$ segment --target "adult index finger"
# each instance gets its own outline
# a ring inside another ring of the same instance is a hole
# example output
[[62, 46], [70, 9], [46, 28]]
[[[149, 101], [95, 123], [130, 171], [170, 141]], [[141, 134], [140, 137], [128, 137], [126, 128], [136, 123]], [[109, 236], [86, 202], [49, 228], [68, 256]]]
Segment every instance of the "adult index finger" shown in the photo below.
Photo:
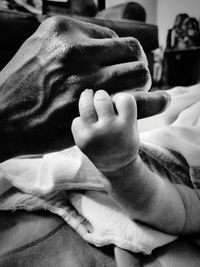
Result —
[[135, 98], [137, 105], [137, 119], [141, 119], [143, 118], [152, 116], [158, 114], [162, 112], [167, 108], [170, 103], [171, 99], [170, 95], [165, 92], [160, 91], [150, 92], [134, 92], [134, 91], [130, 93], [135, 97]]

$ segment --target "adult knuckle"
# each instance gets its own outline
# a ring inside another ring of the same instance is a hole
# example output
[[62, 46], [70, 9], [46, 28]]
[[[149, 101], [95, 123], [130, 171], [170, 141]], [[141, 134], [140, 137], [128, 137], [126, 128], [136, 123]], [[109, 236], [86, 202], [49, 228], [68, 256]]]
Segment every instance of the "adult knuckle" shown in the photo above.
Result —
[[148, 77], [149, 75], [149, 71], [148, 67], [143, 61], [139, 61], [138, 64], [137, 69], [138, 67], [138, 71], [140, 71], [141, 75], [145, 76], [143, 77]]
[[51, 29], [52, 31], [52, 27], [54, 29], [58, 23], [58, 18], [57, 16], [53, 16], [53, 17], [48, 18], [42, 22], [41, 27], [48, 29]]
[[140, 43], [136, 38], [132, 37], [127, 37], [126, 40], [126, 42], [133, 51], [135, 52], [138, 51], [136, 52], [141, 52], [142, 50], [142, 48]]
[[105, 28], [106, 34], [109, 36], [107, 37], [114, 38], [118, 38], [118, 35], [112, 30], [108, 28]]
[[76, 68], [81, 69], [82, 67], [82, 72], [84, 72], [90, 68], [90, 66], [96, 64], [92, 61], [94, 61], [92, 57], [95, 52], [95, 47], [94, 47], [89, 43], [91, 42], [85, 41], [85, 40], [81, 42], [81, 41], [74, 39], [76, 38], [71, 38], [71, 39], [66, 41], [65, 44], [63, 41], [63, 45], [65, 48], [65, 60], [67, 60], [72, 63], [71, 64], [72, 68], [75, 66]]
[[47, 18], [47, 19], [43, 21], [42, 26], [49, 30], [50, 31], [56, 33], [56, 32], [60, 32], [65, 29], [65, 30], [69, 28], [68, 27], [70, 23], [70, 19], [64, 16], [53, 16], [49, 18]]
[[144, 62], [140, 62], [138, 65], [138, 76], [140, 83], [141, 86], [145, 86], [145, 85], [149, 87], [150, 87], [151, 83], [151, 77], [150, 72], [147, 66]]
[[50, 18], [50, 23], [51, 27], [59, 28], [60, 27], [64, 24], [66, 24], [66, 20], [68, 19], [62, 16], [55, 16]]
[[131, 37], [126, 37], [128, 38], [125, 38], [126, 45], [128, 46], [129, 52], [129, 54], [130, 52], [133, 58], [133, 55], [136, 61], [138, 60], [140, 60], [146, 63], [144, 64], [147, 64], [147, 59], [144, 51], [139, 41], [135, 38]]
[[118, 37], [117, 33], [110, 29], [110, 28], [98, 25], [96, 25], [96, 30], [100, 32], [101, 32], [102, 37], [105, 38], [118, 38]]

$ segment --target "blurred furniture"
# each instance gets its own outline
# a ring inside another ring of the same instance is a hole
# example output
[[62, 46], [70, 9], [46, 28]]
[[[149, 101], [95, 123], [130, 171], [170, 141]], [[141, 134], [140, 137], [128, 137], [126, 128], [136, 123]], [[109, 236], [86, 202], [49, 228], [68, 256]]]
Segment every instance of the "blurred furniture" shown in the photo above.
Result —
[[176, 16], [174, 24], [172, 28], [168, 30], [167, 39], [167, 44], [166, 49], [164, 55], [164, 81], [165, 85], [170, 86], [174, 86], [179, 85], [186, 86], [198, 83], [200, 80], [200, 30], [198, 21], [196, 18], [192, 17], [185, 13], [181, 13]]
[[99, 9], [97, 7], [93, 0], [46, 0], [42, 0], [43, 6], [43, 12], [41, 12], [45, 15], [54, 15], [59, 14], [70, 15], [74, 14], [84, 16], [94, 17]]
[[180, 85], [184, 86], [188, 86], [200, 82], [200, 47], [193, 47], [195, 48], [179, 49], [172, 49], [174, 50], [169, 49], [165, 51], [164, 56], [164, 76], [165, 84], [168, 86], [180, 86]]
[[116, 5], [105, 9], [100, 11], [96, 14], [96, 17], [104, 19], [119, 20], [123, 19], [130, 20], [138, 21], [142, 22], [146, 22], [146, 12], [144, 7], [138, 3], [136, 2], [130, 1], [129, 3], [128, 1], [125, 3]]
[[19, 48], [26, 39], [36, 30], [40, 23], [38, 17], [27, 13], [21, 13], [14, 11], [4, 10], [0, 10], [0, 40], [1, 38], [0, 47], [0, 69], [2, 69], [5, 65], [14, 55]]
[[98, 10], [102, 10], [106, 8], [106, 3], [105, 2], [107, 1], [103, 0], [99, 0], [97, 1], [98, 5]]

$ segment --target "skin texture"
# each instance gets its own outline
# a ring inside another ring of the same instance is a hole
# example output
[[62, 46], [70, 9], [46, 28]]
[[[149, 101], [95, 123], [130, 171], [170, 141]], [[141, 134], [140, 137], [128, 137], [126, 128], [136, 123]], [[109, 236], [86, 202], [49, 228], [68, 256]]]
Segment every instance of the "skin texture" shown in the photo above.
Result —
[[139, 147], [139, 138], [137, 126], [137, 106], [134, 97], [129, 94], [123, 93], [116, 94], [113, 100], [104, 90], [99, 90], [94, 94], [92, 90], [86, 90], [81, 95], [79, 102], [79, 112], [80, 116], [74, 119], [72, 125], [72, 131], [76, 144], [102, 173], [101, 179], [105, 188], [110, 195], [129, 217], [136, 219], [155, 228], [171, 234], [184, 234], [199, 233], [200, 229], [200, 220], [199, 215], [200, 211], [199, 198], [195, 190], [182, 184], [173, 184], [152, 172], [143, 162], [138, 153]]
[[[72, 121], [78, 114], [78, 100], [82, 91], [87, 88], [93, 88], [93, 90], [104, 89], [110, 94], [123, 90], [148, 91], [151, 85], [151, 80], [147, 65], [146, 57], [138, 41], [133, 38], [118, 38], [114, 32], [106, 28], [70, 19], [66, 17], [59, 16], [50, 18], [43, 22], [36, 32], [24, 43], [15, 56], [0, 73], [0, 125], [1, 149], [0, 160], [2, 161], [11, 157], [24, 154], [44, 153], [63, 149], [75, 144], [70, 130]], [[157, 113], [164, 109], [169, 98], [163, 93], [140, 94], [136, 91], [136, 98], [139, 104], [139, 116], [144, 117]], [[148, 104], [154, 108], [147, 109]]]

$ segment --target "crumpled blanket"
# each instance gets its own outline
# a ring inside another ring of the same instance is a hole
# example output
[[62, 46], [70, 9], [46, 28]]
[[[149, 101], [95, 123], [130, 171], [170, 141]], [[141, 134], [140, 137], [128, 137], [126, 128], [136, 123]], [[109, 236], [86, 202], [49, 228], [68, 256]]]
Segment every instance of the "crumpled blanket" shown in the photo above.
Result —
[[60, 152], [48, 154], [42, 158], [12, 159], [1, 164], [0, 169], [1, 176], [0, 180], [4, 181], [5, 185], [0, 197], [0, 210], [16, 210], [21, 209], [31, 211], [41, 209], [45, 209], [60, 216], [87, 241], [97, 246], [101, 246], [114, 244], [121, 248], [136, 252], [142, 252], [149, 255], [153, 249], [175, 239], [175, 237], [159, 232], [132, 220], [125, 215], [104, 190], [99, 177], [101, 174], [85, 156], [79, 151], [77, 147]]
[[[100, 176], [102, 175], [88, 159], [79, 151], [77, 147], [73, 147], [64, 151], [48, 154], [40, 158], [34, 157], [25, 157], [13, 159], [3, 162], [0, 166], [0, 210], [15, 210], [20, 209], [31, 210], [46, 209], [60, 216], [72, 227], [87, 241], [97, 246], [102, 246], [110, 244], [114, 244], [119, 247], [125, 249], [135, 252], [141, 252], [145, 254], [150, 254], [154, 248], [161, 246], [172, 241], [177, 237], [163, 233], [140, 223], [130, 219], [117, 205], [105, 191], [101, 183]], [[200, 92], [200, 85], [186, 88], [176, 88], [168, 91], [172, 96], [172, 110], [166, 111], [169, 112], [145, 120], [148, 125], [152, 121], [157, 123], [156, 129], [147, 131], [141, 128], [145, 125], [144, 120], [139, 124], [141, 131], [141, 143], [140, 154], [145, 163], [154, 171], [160, 175], [163, 179], [169, 179], [173, 182], [181, 182], [193, 188], [199, 193], [200, 165], [200, 137], [199, 133], [200, 127]]]

